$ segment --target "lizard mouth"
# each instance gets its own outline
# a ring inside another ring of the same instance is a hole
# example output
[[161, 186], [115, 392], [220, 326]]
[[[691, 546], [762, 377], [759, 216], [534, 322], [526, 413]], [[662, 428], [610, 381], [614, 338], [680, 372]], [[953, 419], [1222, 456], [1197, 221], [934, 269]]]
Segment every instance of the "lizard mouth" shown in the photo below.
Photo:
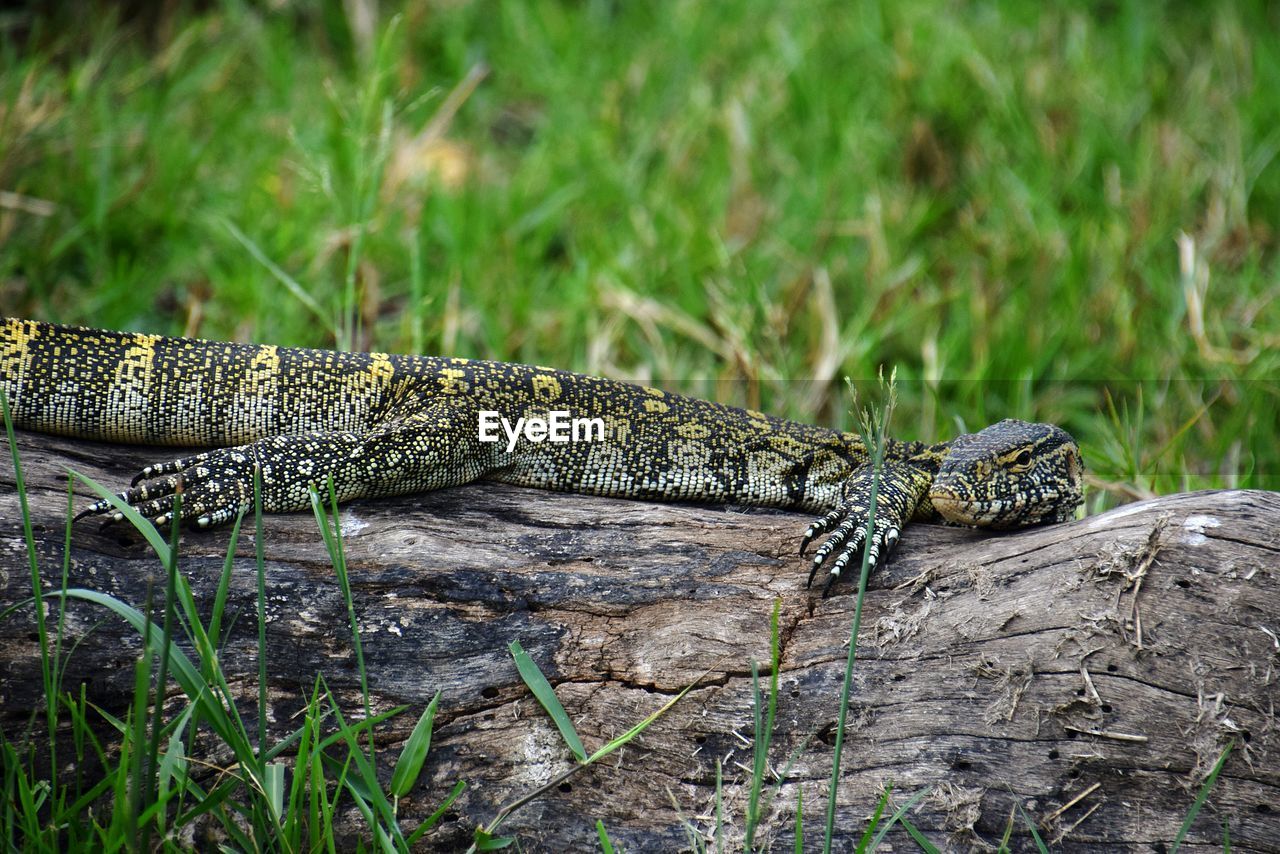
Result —
[[950, 489], [935, 487], [929, 494], [929, 498], [938, 513], [949, 523], [974, 527], [1015, 528], [1032, 526], [1044, 520], [1057, 504], [1059, 497], [1056, 493], [1044, 493], [1039, 496], [1040, 501], [1032, 504], [1024, 498], [975, 500], [962, 497]]
[[930, 500], [935, 508], [946, 521], [953, 524], [978, 527], [991, 524], [1004, 508], [1004, 502], [976, 502], [962, 497], [949, 489], [935, 489], [929, 493]]
[[941, 516], [948, 522], [952, 524], [974, 527], [1018, 527], [1029, 522], [1028, 516], [1040, 517], [1037, 513], [1027, 514], [1027, 501], [1016, 497], [1008, 499], [990, 498], [977, 500], [962, 496], [946, 486], [935, 485], [928, 496]]

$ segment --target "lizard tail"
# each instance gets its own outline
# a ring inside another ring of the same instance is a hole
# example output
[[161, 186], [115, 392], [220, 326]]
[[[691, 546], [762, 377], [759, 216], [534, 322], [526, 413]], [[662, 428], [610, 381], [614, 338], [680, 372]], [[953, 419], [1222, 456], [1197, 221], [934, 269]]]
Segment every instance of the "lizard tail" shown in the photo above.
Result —
[[13, 318], [0, 319], [0, 379], [17, 427], [49, 433], [116, 442], [212, 447], [245, 444], [270, 435], [317, 429], [356, 429], [369, 422], [370, 408], [379, 404], [389, 371], [370, 354], [345, 354], [88, 329]]

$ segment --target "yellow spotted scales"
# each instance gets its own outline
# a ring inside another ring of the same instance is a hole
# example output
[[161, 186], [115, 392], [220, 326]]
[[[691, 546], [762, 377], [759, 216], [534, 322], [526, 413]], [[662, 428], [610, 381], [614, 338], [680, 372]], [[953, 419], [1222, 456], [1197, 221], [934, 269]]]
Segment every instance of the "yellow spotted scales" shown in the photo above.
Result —
[[[165, 522], [181, 487], [183, 516], [204, 527], [226, 522], [252, 502], [254, 466], [261, 466], [263, 510], [283, 513], [309, 508], [308, 488], [332, 480], [340, 500], [418, 492], [483, 479], [540, 488], [635, 499], [727, 503], [801, 509], [826, 514], [807, 530], [801, 549], [818, 535], [829, 535], [813, 557], [815, 570], [831, 557], [832, 580], [862, 550], [871, 480], [867, 451], [858, 436], [650, 388], [547, 368], [487, 361], [247, 345], [78, 328], [18, 319], [0, 320], [0, 381], [19, 428], [84, 438], [141, 444], [199, 446], [214, 450], [146, 468], [121, 496], [146, 516]], [[1081, 500], [1082, 465], [1078, 446], [1056, 426], [1008, 420], [942, 444], [889, 440], [871, 546], [873, 561], [888, 553], [909, 520], [930, 520], [1005, 529], [1069, 519]], [[604, 422], [603, 440], [552, 443], [519, 438], [509, 453], [505, 442], [480, 442], [481, 412], [490, 410], [512, 423], [558, 411]], [[81, 515], [111, 513], [111, 505], [100, 501]]]

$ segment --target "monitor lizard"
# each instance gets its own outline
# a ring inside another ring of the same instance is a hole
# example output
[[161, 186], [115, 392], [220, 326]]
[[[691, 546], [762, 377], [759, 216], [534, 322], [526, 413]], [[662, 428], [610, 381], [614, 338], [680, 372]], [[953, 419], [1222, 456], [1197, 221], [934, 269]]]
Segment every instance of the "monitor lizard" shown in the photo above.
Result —
[[[1079, 446], [1058, 426], [1009, 419], [940, 444], [887, 439], [871, 540], [865, 541], [873, 472], [867, 447], [859, 436], [643, 386], [543, 367], [456, 358], [345, 352], [220, 342], [90, 329], [6, 317], [0, 320], [0, 381], [17, 427], [73, 437], [137, 444], [210, 447], [210, 451], [145, 467], [119, 497], [159, 524], [170, 522], [179, 490], [183, 519], [202, 528], [226, 523], [254, 502], [254, 466], [260, 467], [262, 509], [274, 513], [307, 509], [310, 488], [332, 482], [339, 501], [426, 491], [482, 479], [539, 488], [635, 499], [771, 506], [824, 514], [803, 533], [799, 553], [825, 534], [811, 561], [810, 581], [825, 563], [831, 572], [827, 588], [866, 545], [872, 565], [883, 561], [911, 520], [1003, 529], [1069, 520], [1082, 500], [1083, 466]], [[550, 442], [520, 434], [512, 443], [481, 441], [481, 416], [486, 412], [514, 423], [559, 412], [603, 422], [603, 435], [592, 441]], [[97, 501], [79, 516], [119, 515], [108, 501]]]

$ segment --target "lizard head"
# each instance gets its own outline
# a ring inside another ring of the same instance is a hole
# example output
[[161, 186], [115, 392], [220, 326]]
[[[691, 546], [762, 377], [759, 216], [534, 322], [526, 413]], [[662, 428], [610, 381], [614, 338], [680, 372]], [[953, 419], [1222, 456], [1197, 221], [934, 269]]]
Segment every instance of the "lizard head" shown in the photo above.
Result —
[[1019, 528], [1041, 523], [1069, 521], [1082, 500], [1083, 465], [1079, 446], [1067, 432], [1055, 426], [1007, 419], [974, 434], [962, 435], [952, 442], [935, 478], [928, 497], [945, 520], [960, 525], [994, 528]]

